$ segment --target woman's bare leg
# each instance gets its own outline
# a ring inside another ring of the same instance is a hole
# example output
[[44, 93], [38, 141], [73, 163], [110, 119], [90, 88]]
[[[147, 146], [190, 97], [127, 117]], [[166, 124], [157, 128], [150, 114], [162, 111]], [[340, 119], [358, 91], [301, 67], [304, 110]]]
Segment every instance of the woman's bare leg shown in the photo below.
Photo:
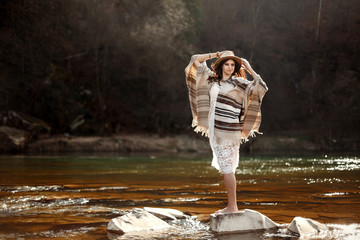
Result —
[[215, 213], [219, 214], [224, 213], [237, 212], [238, 210], [237, 204], [236, 189], [236, 180], [235, 175], [234, 173], [230, 173], [228, 174], [224, 174], [224, 180], [225, 188], [227, 192], [228, 202], [228, 204], [226, 208], [218, 211]]
[[226, 210], [229, 210], [229, 212], [234, 212], [238, 211], [237, 203], [236, 190], [236, 180], [235, 175], [234, 173], [230, 173], [228, 174], [224, 174], [224, 182], [227, 193], [228, 199], [228, 205]]

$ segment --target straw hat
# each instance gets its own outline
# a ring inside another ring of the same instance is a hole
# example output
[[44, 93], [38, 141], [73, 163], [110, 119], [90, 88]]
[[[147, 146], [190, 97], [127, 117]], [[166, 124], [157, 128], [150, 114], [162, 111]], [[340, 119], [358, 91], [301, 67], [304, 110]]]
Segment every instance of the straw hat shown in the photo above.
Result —
[[240, 69], [242, 65], [242, 61], [241, 58], [238, 57], [233, 54], [233, 52], [229, 51], [227, 51], [222, 54], [220, 58], [218, 58], [214, 64], [214, 68], [215, 70], [219, 67], [220, 63], [224, 60], [232, 59], [233, 60], [237, 63], [239, 64], [239, 69]]

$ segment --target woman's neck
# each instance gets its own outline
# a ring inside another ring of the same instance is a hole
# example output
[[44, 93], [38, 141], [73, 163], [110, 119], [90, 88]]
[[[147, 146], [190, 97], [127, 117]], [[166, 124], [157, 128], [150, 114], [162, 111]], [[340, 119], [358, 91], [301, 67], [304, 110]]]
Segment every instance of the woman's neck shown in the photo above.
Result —
[[229, 78], [230, 80], [231, 75], [223, 75], [221, 80], [224, 81], [228, 80]]

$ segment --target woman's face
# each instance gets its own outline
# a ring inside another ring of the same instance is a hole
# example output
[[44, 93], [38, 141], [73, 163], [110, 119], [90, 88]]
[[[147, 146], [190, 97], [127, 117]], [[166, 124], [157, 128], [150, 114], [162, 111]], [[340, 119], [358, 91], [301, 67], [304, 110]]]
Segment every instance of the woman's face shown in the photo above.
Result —
[[231, 59], [229, 59], [229, 60], [225, 62], [222, 66], [222, 69], [223, 75], [232, 75], [235, 69], [235, 61]]

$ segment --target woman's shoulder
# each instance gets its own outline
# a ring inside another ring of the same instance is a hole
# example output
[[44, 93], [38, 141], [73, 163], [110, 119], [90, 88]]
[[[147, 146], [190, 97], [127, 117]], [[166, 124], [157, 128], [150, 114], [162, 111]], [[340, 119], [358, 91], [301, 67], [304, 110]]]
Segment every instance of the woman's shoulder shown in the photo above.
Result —
[[239, 83], [242, 84], [247, 84], [245, 85], [252, 83], [252, 82], [248, 80], [241, 77], [235, 77], [234, 75], [233, 79]]

